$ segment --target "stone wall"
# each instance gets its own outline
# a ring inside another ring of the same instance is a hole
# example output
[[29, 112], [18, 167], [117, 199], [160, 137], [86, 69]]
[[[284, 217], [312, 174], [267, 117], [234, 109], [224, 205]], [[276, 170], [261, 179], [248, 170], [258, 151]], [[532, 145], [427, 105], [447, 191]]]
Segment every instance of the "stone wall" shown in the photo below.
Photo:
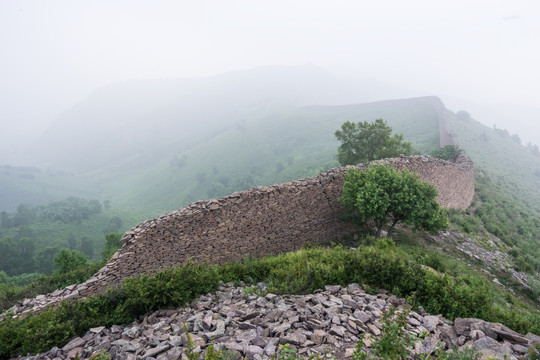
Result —
[[[124, 245], [106, 265], [90, 281], [99, 279], [99, 283], [112, 285], [120, 283], [124, 278], [144, 273], [148, 274], [183, 263], [190, 259], [215, 263], [221, 263], [232, 260], [240, 260], [246, 256], [259, 257], [266, 254], [276, 254], [298, 249], [306, 242], [321, 243], [337, 239], [351, 233], [354, 229], [352, 225], [339, 219], [341, 209], [337, 200], [340, 195], [343, 181], [342, 175], [346, 168], [332, 169], [315, 177], [277, 185], [259, 187], [229, 195], [220, 199], [200, 201], [152, 220], [145, 221], [126, 233], [123, 239]], [[439, 192], [438, 201], [442, 206], [463, 209], [469, 207], [474, 194], [474, 175], [471, 161], [463, 153], [456, 164], [425, 156], [415, 156], [381, 160], [399, 169], [407, 168], [418, 173], [420, 177], [436, 186]], [[363, 170], [364, 164], [356, 167]]]
[[439, 145], [441, 148], [450, 145], [460, 146], [455, 136], [449, 129], [449, 121], [450, 111], [446, 108], [442, 102], [437, 96], [432, 99], [433, 106], [437, 113], [439, 121]]
[[[122, 240], [125, 244], [99, 272], [83, 284], [71, 286], [48, 295], [41, 295], [35, 299], [25, 301], [14, 313], [35, 311], [66, 298], [84, 297], [103, 291], [106, 287], [120, 284], [125, 278], [143, 274], [152, 274], [158, 270], [173, 267], [192, 259], [201, 262], [223, 263], [232, 260], [242, 260], [245, 256], [258, 257], [268, 254], [276, 254], [298, 249], [307, 242], [320, 243], [336, 240], [355, 231], [352, 225], [339, 219], [342, 210], [338, 202], [343, 182], [342, 176], [347, 167], [332, 169], [317, 176], [288, 183], [253, 188], [218, 199], [197, 202], [154, 219], [142, 222], [126, 233]], [[386, 159], [377, 162], [387, 163], [399, 169], [407, 169], [417, 172], [422, 180], [432, 183], [439, 191], [437, 200], [442, 206], [465, 209], [471, 204], [474, 193], [474, 177], [472, 161], [462, 152], [456, 164], [426, 156], [415, 156]], [[365, 165], [359, 165], [355, 168], [365, 169]]]

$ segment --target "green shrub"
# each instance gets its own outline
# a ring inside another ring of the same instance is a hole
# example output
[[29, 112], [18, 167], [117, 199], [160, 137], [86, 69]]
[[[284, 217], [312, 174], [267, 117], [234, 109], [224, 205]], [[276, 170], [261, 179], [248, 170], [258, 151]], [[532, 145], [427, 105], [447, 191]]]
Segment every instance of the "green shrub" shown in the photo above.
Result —
[[450, 161], [455, 161], [460, 152], [460, 150], [458, 146], [452, 145], [447, 145], [439, 149], [433, 150], [430, 154], [431, 156], [442, 159]]
[[463, 275], [454, 277], [423, 268], [417, 255], [411, 255], [383, 239], [375, 246], [362, 247], [352, 251], [339, 246], [334, 248], [312, 248], [257, 260], [247, 259], [242, 263], [231, 263], [221, 266], [188, 263], [173, 269], [162, 271], [153, 276], [143, 275], [126, 280], [123, 286], [81, 301], [69, 301], [61, 303], [58, 307], [41, 313], [14, 320], [7, 316], [0, 324], [0, 358], [9, 358], [21, 354], [43, 352], [54, 346], [61, 346], [74, 336], [81, 336], [92, 327], [127, 323], [148, 312], [162, 308], [185, 305], [200, 295], [216, 290], [220, 281], [235, 281], [266, 282], [269, 291], [283, 293], [307, 293], [331, 284], [347, 285], [354, 282], [391, 290], [395, 295], [407, 297], [416, 305], [422, 305], [429, 313], [442, 313], [446, 318], [465, 317], [478, 317], [490, 321], [502, 322], [517, 331], [540, 333], [540, 316], [515, 305], [510, 309], [492, 306], [496, 299], [492, 285], [480, 276]]
[[16, 302], [26, 298], [32, 298], [40, 294], [46, 294], [63, 287], [84, 282], [104, 266], [103, 262], [78, 267], [66, 273], [56, 274], [47, 276], [43, 275], [36, 280], [24, 286], [19, 286], [11, 284], [0, 284], [0, 311], [4, 311], [13, 306]]

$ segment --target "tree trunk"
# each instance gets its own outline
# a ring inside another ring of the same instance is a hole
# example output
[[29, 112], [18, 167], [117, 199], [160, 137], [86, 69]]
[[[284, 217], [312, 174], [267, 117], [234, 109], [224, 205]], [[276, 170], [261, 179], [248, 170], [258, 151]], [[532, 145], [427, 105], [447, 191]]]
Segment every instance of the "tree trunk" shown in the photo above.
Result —
[[387, 236], [390, 237], [391, 237], [391, 234], [395, 226], [399, 220], [394, 220], [389, 229], [388, 232]]

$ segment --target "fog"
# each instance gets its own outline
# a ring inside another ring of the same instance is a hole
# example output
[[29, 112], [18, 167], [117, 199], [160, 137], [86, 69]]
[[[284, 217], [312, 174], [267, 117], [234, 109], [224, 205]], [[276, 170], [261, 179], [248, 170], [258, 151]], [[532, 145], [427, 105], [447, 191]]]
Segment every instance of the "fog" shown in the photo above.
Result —
[[[33, 1], [0, 1], [0, 155], [0, 161], [6, 163], [15, 161], [36, 135], [47, 128], [53, 120], [98, 89], [109, 84], [136, 79], [166, 79], [199, 77], [268, 65], [288, 65], [315, 64], [342, 78], [376, 79], [419, 95], [439, 95], [451, 110], [469, 110], [474, 117], [490, 126], [494, 124], [519, 134], [524, 141], [540, 143], [533, 120], [540, 114], [540, 49], [537, 44], [540, 31], [540, 5], [535, 1], [463, 1], [444, 2], [424, 1], [273, 1], [269, 2], [239, 1], [169, 1], [99, 0], [74, 2], [69, 0]], [[523, 118], [518, 121], [507, 117], [506, 104]]]

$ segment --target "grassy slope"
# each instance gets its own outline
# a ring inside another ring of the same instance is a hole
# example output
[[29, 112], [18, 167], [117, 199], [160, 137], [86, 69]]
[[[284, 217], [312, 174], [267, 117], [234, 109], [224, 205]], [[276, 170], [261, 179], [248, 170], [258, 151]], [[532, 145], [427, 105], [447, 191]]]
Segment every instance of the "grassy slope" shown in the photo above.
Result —
[[[360, 121], [384, 118], [398, 132], [402, 132], [418, 149], [427, 150], [436, 147], [438, 136], [436, 113], [431, 102], [423, 98], [347, 106], [307, 107], [277, 112], [265, 104], [250, 106], [250, 117], [233, 125], [215, 132], [181, 153], [174, 151], [183, 145], [172, 143], [154, 159], [152, 167], [134, 165], [129, 159], [112, 167], [84, 175], [74, 176], [68, 173], [54, 173], [34, 168], [3, 167], [0, 172], [0, 194], [3, 204], [10, 195], [14, 199], [26, 199], [30, 202], [45, 202], [70, 196], [111, 200], [112, 210], [103, 209], [102, 213], [76, 224], [40, 221], [32, 223], [24, 228], [24, 235], [16, 228], [0, 229], [0, 237], [9, 236], [16, 238], [23, 236], [35, 239], [36, 253], [48, 246], [67, 247], [67, 240], [72, 234], [80, 244], [80, 239], [85, 235], [93, 240], [95, 257], [98, 258], [104, 242], [104, 231], [113, 215], [122, 218], [123, 227], [114, 231], [124, 231], [144, 220], [181, 207], [197, 200], [218, 197], [254, 186], [284, 182], [315, 175], [321, 171], [339, 165], [334, 159], [337, 146], [333, 133], [347, 120]], [[185, 156], [186, 164], [181, 169], [169, 162], [175, 157]], [[207, 175], [204, 181], [199, 181], [200, 174]], [[15, 209], [18, 204], [14, 201], [11, 207]]]
[[489, 176], [500, 191], [505, 192], [518, 199], [528, 206], [531, 210], [540, 211], [540, 193], [537, 189], [540, 185], [540, 176], [538, 172], [540, 168], [540, 157], [535, 155], [526, 147], [515, 142], [509, 137], [505, 137], [474, 120], [466, 121], [459, 121], [453, 115], [450, 124], [451, 131], [455, 133], [461, 147], [466, 150], [474, 162], [478, 174]]
[[[540, 157], [534, 155], [530, 149], [473, 120], [467, 121], [460, 121], [454, 118], [450, 123], [451, 130], [456, 134], [458, 141], [471, 157], [475, 164], [477, 178], [476, 191], [478, 196], [476, 212], [488, 230], [502, 239], [508, 246], [516, 246], [522, 259], [532, 266], [531, 272], [540, 271], [540, 243], [539, 239], [540, 227], [540, 194], [538, 190], [540, 183]], [[519, 255], [516, 259], [520, 261]]]
[[[430, 106], [418, 106], [367, 104], [347, 107], [317, 107], [303, 108], [284, 114], [269, 114], [264, 118], [254, 120], [216, 135], [185, 152], [187, 163], [183, 169], [173, 169], [166, 158], [156, 166], [157, 171], [148, 172], [135, 179], [124, 179], [115, 183], [119, 195], [118, 202], [134, 204], [127, 191], [136, 187], [147, 190], [140, 193], [144, 204], [153, 204], [154, 210], [176, 208], [186, 199], [186, 193], [200, 194], [202, 199], [213, 177], [227, 176], [232, 180], [248, 175], [253, 176], [255, 184], [261, 184], [285, 181], [316, 173], [321, 166], [332, 166], [336, 163], [333, 157], [337, 144], [333, 138], [333, 132], [345, 121], [371, 120], [380, 117], [386, 119], [396, 132], [400, 132], [420, 150], [428, 151], [437, 145], [437, 126], [435, 113]], [[526, 148], [474, 121], [462, 122], [452, 118], [451, 127], [461, 145], [471, 156], [481, 177], [490, 179], [489, 186], [493, 186], [504, 198], [510, 208], [514, 209], [516, 204], [526, 205], [519, 208], [534, 216], [538, 214], [539, 195], [534, 191], [538, 184], [538, 177], [535, 172], [540, 166], [540, 159], [536, 157]], [[419, 262], [436, 268], [458, 278], [472, 276], [476, 278], [482, 273], [481, 268], [465, 264], [466, 258], [457, 261], [450, 259], [457, 254], [447, 249], [440, 254], [440, 249], [427, 250], [420, 240], [425, 238], [421, 233], [417, 238], [398, 239], [402, 253], [407, 253]], [[535, 313], [533, 309], [525, 310], [527, 305], [517, 303], [511, 295], [503, 293], [495, 284], [483, 283], [489, 290], [496, 306], [480, 304], [491, 309], [490, 320], [495, 321], [512, 321], [515, 328], [523, 332], [536, 326], [537, 316], [531, 323], [526, 312]], [[195, 178], [198, 172], [207, 173], [207, 180], [201, 183]], [[280, 161], [284, 168], [278, 172], [276, 166]], [[287, 274], [282, 271], [276, 279], [280, 279]], [[460, 316], [478, 316], [478, 314], [460, 314]], [[474, 290], [477, 279], [470, 286]], [[455, 300], [449, 299], [449, 307]], [[228, 187], [222, 191], [231, 192]]]
[[[165, 157], [152, 170], [135, 177], [120, 179], [109, 188], [110, 194], [115, 197], [114, 201], [130, 207], [148, 210], [150, 215], [155, 215], [178, 208], [197, 200], [217, 197], [254, 186], [290, 181], [317, 174], [321, 170], [339, 165], [334, 158], [338, 143], [332, 134], [347, 120], [356, 121], [383, 118], [398, 132], [403, 134], [419, 151], [429, 151], [438, 145], [438, 124], [435, 111], [431, 103], [418, 100], [364, 104], [352, 106], [318, 107], [306, 107], [282, 113], [270, 113], [263, 117], [252, 119], [238, 126], [232, 127], [202, 142], [186, 151]], [[170, 165], [170, 160], [174, 155], [186, 158], [186, 165], [180, 169]], [[197, 176], [202, 173], [206, 174], [205, 181], [199, 181]]]

